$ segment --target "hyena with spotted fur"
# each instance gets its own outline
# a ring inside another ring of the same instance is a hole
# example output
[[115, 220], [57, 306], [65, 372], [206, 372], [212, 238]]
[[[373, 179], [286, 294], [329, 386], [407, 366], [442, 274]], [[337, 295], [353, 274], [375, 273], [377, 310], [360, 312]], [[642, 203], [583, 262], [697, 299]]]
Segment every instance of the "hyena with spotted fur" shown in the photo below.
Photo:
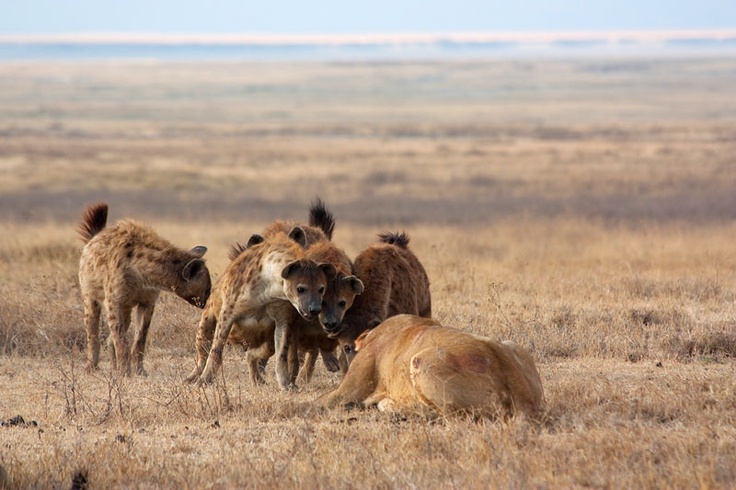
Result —
[[210, 304], [203, 312], [196, 339], [197, 365], [186, 381], [202, 384], [211, 383], [222, 364], [223, 349], [236, 325], [254, 332], [266, 332], [274, 327], [274, 346], [277, 357], [276, 374], [280, 386], [285, 389], [294, 386], [295, 376], [291, 374], [289, 354], [294, 341], [289, 328], [296, 313], [307, 319], [314, 319], [321, 310], [321, 303], [329, 278], [335, 274], [335, 267], [327, 263], [319, 264], [305, 257], [306, 234], [303, 228], [296, 226], [288, 234], [281, 231], [275, 232], [259, 243], [252, 244], [229, 264], [216, 286]]
[[[262, 235], [253, 234], [246, 245], [237, 244], [230, 248], [229, 258], [234, 261], [248, 248], [264, 241], [266, 237], [287, 231], [289, 226], [301, 226], [305, 231], [305, 257], [319, 263], [329, 263], [335, 266], [337, 272], [328, 282], [319, 316], [319, 321], [309, 321], [295, 314], [290, 326], [290, 333], [294, 341], [290, 345], [297, 347], [299, 352], [305, 352], [304, 367], [299, 375], [303, 381], [310, 382], [318, 353], [322, 354], [323, 361], [328, 370], [335, 371], [342, 367], [344, 372], [347, 368], [347, 363], [339, 363], [334, 353], [338, 341], [328, 338], [319, 323], [338, 324], [356, 296], [362, 292], [363, 285], [352, 273], [352, 263], [346, 254], [331, 242], [332, 234], [334, 230], [334, 218], [319, 199], [310, 208], [309, 225], [278, 221], [269, 226]], [[274, 340], [266, 324], [258, 326], [251, 323], [235, 322], [228, 339], [230, 343], [243, 346], [246, 350], [246, 359], [252, 381], [256, 384], [264, 383], [261, 371], [266, 362], [275, 353]], [[298, 360], [292, 348], [288, 354], [290, 380], [298, 370]], [[271, 331], [276, 328], [272, 324]]]
[[[209, 272], [202, 257], [207, 247], [198, 246], [187, 251], [176, 247], [158, 235], [149, 227], [131, 220], [122, 220], [110, 227], [106, 227], [108, 211], [107, 203], [99, 203], [88, 207], [77, 230], [85, 244], [81, 254], [79, 274], [80, 289], [84, 305], [84, 320], [87, 336], [87, 368], [91, 370], [98, 367], [100, 347], [99, 328], [101, 313], [104, 307], [114, 349], [112, 360], [113, 368], [126, 375], [131, 373], [131, 358], [137, 374], [145, 374], [143, 363], [146, 340], [159, 291], [171, 291], [198, 308], [203, 308], [210, 294], [211, 284]], [[138, 326], [132, 346], [129, 346], [126, 334], [129, 327], [133, 307], [135, 307]]]
[[409, 235], [403, 233], [379, 233], [379, 243], [371, 245], [357, 256], [354, 262], [354, 273], [364, 283], [365, 291], [355, 301], [338, 326], [323, 325], [326, 333], [339, 341], [341, 351], [350, 363], [355, 354], [355, 341], [362, 332], [375, 327], [387, 318], [400, 314], [411, 314], [427, 318], [431, 317], [431, 300], [429, 279], [424, 268], [418, 258], [409, 248]]
[[324, 297], [318, 322], [306, 322], [299, 319], [296, 326], [299, 349], [305, 352], [304, 365], [300, 376], [306, 383], [311, 380], [318, 352], [322, 355], [323, 362], [328, 370], [333, 371], [340, 369], [345, 373], [348, 365], [347, 358], [341, 354], [339, 364], [334, 354], [335, 349], [338, 345], [336, 340], [327, 336], [325, 330], [336, 328], [342, 321], [344, 316], [353, 303], [357, 295], [363, 294], [364, 284], [353, 274], [353, 263], [344, 251], [336, 247], [332, 241], [335, 225], [334, 216], [318, 198], [309, 209], [309, 224], [324, 230], [327, 241], [318, 241], [306, 252], [316, 260], [321, 260], [332, 263], [337, 268], [337, 273], [329, 283]]
[[[335, 266], [337, 273], [329, 282], [322, 304], [322, 308], [318, 317], [319, 321], [307, 321], [302, 318], [295, 318], [292, 329], [297, 337], [296, 345], [306, 354], [301, 378], [308, 383], [311, 379], [318, 353], [321, 353], [323, 361], [328, 370], [335, 371], [341, 368], [344, 373], [347, 369], [347, 358], [341, 355], [339, 362], [334, 353], [338, 343], [336, 339], [328, 337], [326, 330], [337, 328], [346, 312], [351, 306], [356, 296], [363, 292], [363, 284], [353, 273], [353, 264], [348, 255], [331, 241], [335, 226], [334, 216], [326, 208], [323, 202], [319, 199], [310, 206], [309, 223], [305, 228], [313, 230], [307, 241], [305, 253], [307, 257], [318, 262], [330, 263]], [[270, 233], [284, 230], [291, 222], [285, 223], [277, 221], [265, 230], [264, 237], [268, 237]], [[292, 360], [292, 370], [298, 370], [297, 360]], [[319, 229], [323, 232], [325, 236], [319, 236]], [[296, 359], [296, 354], [292, 353], [291, 359]]]
[[330, 363], [335, 361], [334, 351], [338, 345], [338, 341], [328, 336], [325, 331], [326, 326], [339, 325], [352, 305], [356, 297], [362, 293], [364, 288], [363, 284], [352, 272], [352, 263], [347, 255], [329, 242], [321, 242], [314, 245], [307, 250], [307, 255], [316, 260], [328, 262], [336, 266], [337, 272], [328, 283], [322, 304], [322, 309], [318, 317], [318, 321], [307, 321], [298, 318], [295, 324], [297, 344], [301, 350], [305, 352], [303, 367], [299, 377], [307, 383], [311, 380], [317, 357], [321, 353], [325, 366], [330, 370], [342, 369], [343, 373], [347, 371], [347, 358], [341, 355], [340, 362], [336, 365]]
[[[330, 263], [336, 266], [337, 272], [333, 277], [328, 279], [327, 287], [323, 298], [321, 311], [318, 316], [319, 320], [307, 320], [302, 317], [295, 316], [289, 328], [293, 332], [294, 344], [300, 353], [304, 353], [304, 363], [299, 375], [300, 380], [307, 383], [311, 380], [317, 357], [320, 353], [327, 369], [331, 371], [347, 371], [347, 362], [336, 358], [334, 352], [338, 344], [337, 340], [328, 337], [321, 325], [321, 321], [338, 324], [356, 296], [362, 292], [363, 288], [362, 282], [350, 273], [351, 263], [344, 254], [336, 253], [334, 247], [323, 243], [317, 243], [306, 249], [305, 256], [319, 263]], [[267, 324], [257, 328], [252, 324], [237, 322], [233, 326], [228, 341], [233, 344], [240, 345], [246, 349], [246, 357], [252, 381], [256, 384], [260, 384], [264, 381], [259, 369], [274, 353], [273, 335], [269, 335]], [[289, 371], [292, 375], [298, 368], [297, 360], [293, 351], [289, 355]], [[231, 249], [230, 257], [233, 261], [246, 249], [237, 244]], [[265, 240], [261, 235], [253, 235], [248, 242], [248, 247]]]

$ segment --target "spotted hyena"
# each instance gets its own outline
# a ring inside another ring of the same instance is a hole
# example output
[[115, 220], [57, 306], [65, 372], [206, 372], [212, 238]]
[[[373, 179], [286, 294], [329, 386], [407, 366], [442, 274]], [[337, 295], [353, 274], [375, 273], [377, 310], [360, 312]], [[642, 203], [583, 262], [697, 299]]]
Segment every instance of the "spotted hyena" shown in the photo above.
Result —
[[297, 319], [294, 326], [298, 348], [305, 353], [301, 377], [303, 381], [308, 383], [311, 379], [318, 353], [322, 354], [323, 362], [328, 369], [333, 371], [340, 367], [344, 373], [347, 369], [347, 360], [342, 358], [340, 364], [336, 363], [334, 352], [338, 344], [337, 339], [331, 338], [325, 332], [326, 326], [339, 325], [356, 298], [364, 289], [363, 283], [352, 273], [352, 263], [344, 253], [329, 242], [320, 242], [310, 247], [305, 253], [314, 260], [331, 263], [336, 266], [337, 272], [328, 283], [322, 304], [322, 309], [318, 317], [318, 321], [307, 321], [303, 319]]
[[197, 365], [186, 381], [204, 384], [212, 382], [222, 363], [223, 349], [231, 334], [235, 325], [259, 332], [268, 332], [272, 327], [274, 332], [274, 348], [277, 355], [276, 375], [280, 385], [285, 389], [294, 385], [289, 356], [290, 346], [295, 343], [289, 328], [297, 314], [307, 319], [315, 319], [320, 312], [322, 300], [329, 278], [335, 275], [335, 268], [330, 264], [316, 262], [305, 257], [306, 232], [297, 226], [287, 233], [281, 231], [273, 233], [263, 240], [251, 240], [252, 245], [248, 247], [230, 263], [219, 280], [207, 308], [203, 311], [196, 339]]
[[[304, 354], [304, 366], [300, 374], [301, 381], [310, 382], [317, 356], [321, 353], [323, 361], [328, 370], [334, 371], [347, 368], [347, 362], [339, 362], [334, 353], [338, 344], [337, 340], [328, 337], [320, 325], [338, 325], [358, 294], [363, 290], [363, 283], [352, 274], [352, 263], [348, 256], [331, 241], [334, 225], [334, 218], [319, 199], [310, 209], [309, 222], [304, 228], [313, 230], [306, 240], [305, 257], [319, 263], [331, 263], [337, 272], [328, 282], [318, 317], [319, 321], [309, 321], [297, 316], [290, 326], [298, 351]], [[262, 383], [263, 379], [256, 367], [262, 366], [273, 353], [273, 344], [264, 328], [259, 328], [243, 323], [236, 323], [230, 335], [230, 342], [244, 346], [247, 350], [246, 356], [252, 378], [255, 383]], [[283, 232], [289, 224], [277, 221], [266, 229], [263, 235], [252, 235], [246, 246], [237, 244], [231, 248], [230, 255], [231, 260], [235, 260], [246, 248], [264, 240], [264, 236], [280, 231]], [[290, 376], [299, 368], [294, 354], [290, 351]], [[325, 232], [323, 237], [313, 229], [317, 228]]]
[[379, 243], [370, 246], [356, 257], [354, 264], [354, 273], [363, 283], [365, 290], [355, 301], [338, 326], [323, 324], [325, 331], [329, 336], [338, 340], [342, 351], [350, 362], [354, 354], [354, 341], [365, 330], [373, 328], [387, 318], [400, 314], [411, 314], [429, 318], [431, 313], [430, 283], [425, 270], [416, 256], [408, 247], [409, 237], [406, 233], [385, 233], [379, 235]]
[[[131, 358], [137, 374], [144, 374], [143, 361], [146, 340], [159, 291], [171, 291], [195, 306], [203, 308], [210, 294], [211, 285], [209, 272], [202, 257], [207, 249], [201, 245], [188, 250], [179, 249], [158, 235], [149, 227], [131, 220], [122, 220], [110, 227], [106, 227], [108, 207], [105, 202], [88, 207], [78, 230], [85, 245], [81, 253], [79, 275], [80, 289], [84, 305], [84, 320], [87, 336], [88, 370], [98, 367], [100, 349], [99, 328], [101, 313], [104, 307], [115, 351], [112, 357], [113, 367], [125, 374], [131, 374]], [[128, 343], [126, 335], [135, 305], [138, 327], [132, 347]]]
[[357, 296], [363, 292], [364, 284], [354, 275], [352, 262], [345, 252], [334, 245], [332, 239], [335, 227], [334, 216], [318, 198], [309, 209], [309, 225], [318, 227], [324, 231], [327, 240], [318, 241], [308, 248], [307, 254], [315, 260], [332, 263], [337, 268], [337, 273], [328, 284], [318, 322], [306, 322], [299, 318], [295, 327], [298, 337], [298, 344], [301, 351], [305, 352], [304, 367], [300, 375], [306, 383], [310, 381], [316, 360], [317, 352], [321, 353], [324, 364], [331, 372], [342, 368], [343, 374], [347, 369], [347, 359], [341, 354], [339, 365], [334, 354], [338, 342], [326, 334], [326, 330], [336, 328], [339, 324]]
[[[328, 336], [321, 326], [321, 321], [338, 324], [356, 296], [362, 292], [363, 288], [362, 282], [353, 275], [344, 273], [348, 270], [343, 263], [342, 269], [329, 247], [324, 247], [317, 243], [305, 251], [305, 255], [315, 262], [337, 264], [337, 273], [328, 280], [319, 315], [317, 320], [308, 320], [300, 316], [294, 318], [290, 326], [298, 352], [304, 354], [304, 365], [299, 374], [301, 381], [308, 383], [311, 379], [318, 354], [322, 355], [323, 362], [329, 371], [347, 370], [347, 361], [338, 360], [334, 353], [339, 341]], [[260, 370], [274, 353], [273, 335], [269, 335], [268, 324], [258, 325], [241, 321], [234, 324], [228, 339], [230, 343], [243, 346], [246, 350], [246, 357], [252, 379], [255, 384], [261, 384], [263, 380]], [[230, 257], [235, 258], [245, 250], [236, 246], [231, 250]], [[259, 243], [265, 239], [259, 235], [253, 235], [248, 243]], [[295, 364], [290, 364], [290, 374], [299, 368]], [[288, 355], [291, 363], [296, 363], [293, 352]]]

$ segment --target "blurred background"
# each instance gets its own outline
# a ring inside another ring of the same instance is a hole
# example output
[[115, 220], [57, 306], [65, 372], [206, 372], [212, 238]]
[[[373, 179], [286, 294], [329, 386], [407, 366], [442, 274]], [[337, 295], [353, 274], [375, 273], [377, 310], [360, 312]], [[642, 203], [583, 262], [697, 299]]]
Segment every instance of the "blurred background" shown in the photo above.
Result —
[[575, 215], [604, 220], [731, 220], [735, 215], [733, 123], [736, 116], [736, 5], [728, 1], [686, 2], [639, 1], [607, 2], [504, 2], [465, 0], [457, 2], [299, 2], [129, 2], [53, 1], [1, 2], [0, 32], [0, 220], [75, 220], [87, 201], [110, 200], [114, 213], [157, 217], [269, 219], [282, 215], [298, 216], [316, 194], [328, 199], [344, 219], [366, 223], [485, 222], [509, 215]]

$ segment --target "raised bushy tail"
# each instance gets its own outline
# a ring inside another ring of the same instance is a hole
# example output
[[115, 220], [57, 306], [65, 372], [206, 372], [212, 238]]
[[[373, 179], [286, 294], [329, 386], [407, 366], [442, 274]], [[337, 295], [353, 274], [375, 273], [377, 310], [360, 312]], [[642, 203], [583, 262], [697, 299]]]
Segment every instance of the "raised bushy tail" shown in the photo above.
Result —
[[325, 234], [329, 240], [332, 240], [335, 224], [334, 216], [331, 212], [327, 210], [323, 202], [319, 197], [311, 205], [309, 215], [309, 225], [315, 227], [320, 228]]
[[398, 246], [399, 247], [405, 249], [407, 248], [410, 240], [409, 236], [404, 232], [399, 233], [395, 232], [385, 232], [378, 235], [380, 242]]
[[105, 228], [108, 215], [108, 204], [103, 202], [88, 206], [83, 216], [82, 220], [77, 229], [81, 239], [86, 243], [88, 242], [96, 235]]

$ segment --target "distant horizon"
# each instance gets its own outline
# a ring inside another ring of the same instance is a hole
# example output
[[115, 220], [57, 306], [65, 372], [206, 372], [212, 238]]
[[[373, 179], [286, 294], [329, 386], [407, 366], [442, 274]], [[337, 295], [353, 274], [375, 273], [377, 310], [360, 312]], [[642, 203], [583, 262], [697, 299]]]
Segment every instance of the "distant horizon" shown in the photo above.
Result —
[[473, 59], [569, 58], [617, 56], [641, 57], [704, 56], [736, 57], [736, 29], [704, 29], [698, 30], [581, 31], [475, 32], [414, 33], [322, 34], [205, 33], [199, 34], [136, 33], [0, 34], [0, 61], [61, 60], [142, 60], [203, 61], [210, 60], [301, 61]]
[[58, 43], [83, 44], [250, 44], [256, 45], [311, 44], [337, 45], [346, 44], [360, 45], [383, 44], [430, 44], [440, 42], [469, 43], [508, 42], [525, 43], [545, 43], [565, 41], [596, 41], [612, 43], [627, 42], [694, 41], [700, 40], [723, 41], [736, 41], [736, 29], [652, 29], [648, 30], [581, 30], [559, 31], [487, 31], [467, 32], [461, 31], [435, 32], [357, 33], [335, 34], [247, 33], [212, 33], [116, 32], [18, 33], [0, 33], [0, 43], [20, 43], [35, 44]]

